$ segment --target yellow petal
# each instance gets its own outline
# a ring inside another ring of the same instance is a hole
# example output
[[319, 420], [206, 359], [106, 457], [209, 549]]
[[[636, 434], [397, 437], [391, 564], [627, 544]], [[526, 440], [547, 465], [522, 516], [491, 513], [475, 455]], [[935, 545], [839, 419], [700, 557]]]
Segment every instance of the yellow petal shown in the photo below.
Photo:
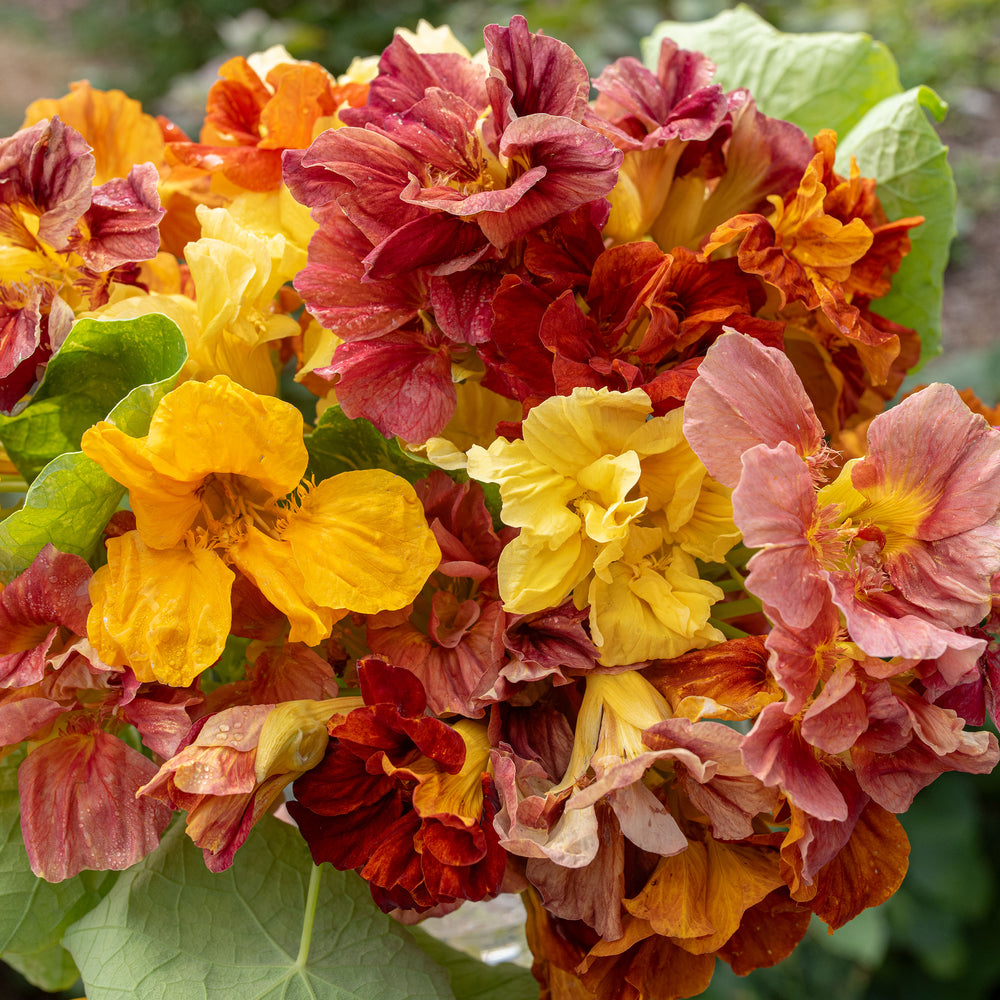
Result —
[[153, 467], [145, 438], [132, 438], [110, 423], [101, 421], [83, 433], [81, 444], [82, 452], [101, 466], [106, 473], [129, 490], [130, 502], [136, 517], [139, 530], [147, 544], [160, 549], [169, 548], [179, 543], [200, 513], [201, 502], [197, 492], [203, 477], [199, 475], [189, 479], [173, 477], [160, 473]]
[[281, 529], [281, 538], [290, 543], [310, 597], [319, 604], [368, 614], [402, 608], [412, 601], [442, 557], [415, 492], [406, 481], [386, 471], [377, 469], [341, 473], [318, 484], [302, 498], [301, 506], [291, 514]]
[[713, 603], [721, 599], [724, 593], [712, 584], [699, 578], [694, 560], [680, 549], [674, 549], [668, 558], [653, 562], [648, 559], [633, 565], [623, 561], [610, 567], [610, 581], [595, 576], [589, 590], [591, 632], [593, 640], [601, 652], [600, 662], [604, 665], [622, 665], [649, 659], [672, 658], [690, 650], [723, 641], [724, 636], [707, 623]]
[[90, 582], [90, 595], [93, 605], [88, 620], [88, 640], [109, 665], [131, 666], [139, 681], [157, 681], [174, 686], [186, 686], [220, 657], [231, 626], [231, 588], [235, 576], [215, 553], [205, 549], [178, 548], [162, 550], [148, 548], [135, 530], [107, 541], [108, 563], [97, 571]]
[[606, 454], [617, 455], [629, 449], [625, 442], [638, 429], [643, 426], [652, 408], [648, 395], [639, 388], [622, 393], [584, 387], [574, 389], [572, 396], [553, 396], [531, 410], [523, 425], [524, 441], [537, 461], [566, 476], [572, 476]]
[[290, 404], [275, 398], [256, 394], [220, 375], [205, 383], [187, 382], [166, 395], [155, 412], [146, 441], [152, 464], [161, 473], [180, 480], [192, 480], [214, 473], [227, 473], [245, 477], [256, 483], [272, 497], [282, 497], [297, 487], [306, 469], [308, 457], [303, 438], [303, 422], [300, 412]]
[[344, 615], [326, 607], [322, 607], [309, 596], [304, 576], [291, 547], [287, 542], [275, 539], [252, 527], [238, 545], [232, 547], [227, 554], [232, 564], [242, 571], [270, 602], [288, 618], [290, 625], [288, 641], [315, 645], [330, 635], [334, 622]]
[[504, 601], [504, 609], [512, 613], [527, 614], [559, 605], [590, 573], [598, 553], [597, 545], [578, 532], [556, 547], [550, 547], [549, 539], [524, 528], [520, 534], [504, 547], [498, 563], [498, 575], [500, 594]]

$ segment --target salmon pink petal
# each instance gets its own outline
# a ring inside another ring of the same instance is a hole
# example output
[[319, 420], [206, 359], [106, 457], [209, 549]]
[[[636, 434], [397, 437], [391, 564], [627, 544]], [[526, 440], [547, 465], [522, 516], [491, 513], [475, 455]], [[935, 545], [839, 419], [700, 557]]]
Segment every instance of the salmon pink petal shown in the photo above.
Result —
[[786, 713], [781, 703], [774, 703], [764, 708], [751, 731], [743, 740], [741, 751], [746, 767], [769, 787], [776, 786], [798, 807], [816, 819], [828, 821], [843, 821], [847, 816], [847, 805], [837, 785], [817, 758], [813, 749], [802, 736], [799, 723]]
[[32, 871], [51, 882], [58, 882], [86, 870], [123, 870], [138, 862], [156, 847], [172, 816], [171, 809], [159, 802], [136, 797], [136, 790], [156, 774], [156, 765], [113, 735], [98, 731], [62, 735], [31, 750], [19, 769], [18, 778], [22, 832]]
[[689, 442], [712, 476], [727, 486], [736, 487], [742, 472], [740, 459], [743, 453], [761, 443], [773, 448], [786, 441], [803, 460], [822, 451], [824, 444], [824, 431], [791, 363], [783, 352], [744, 335], [727, 332], [712, 345], [699, 369], [699, 376], [689, 391], [685, 408], [684, 431]]
[[817, 874], [838, 855], [850, 838], [860, 817], [871, 800], [861, 788], [853, 772], [844, 767], [829, 768], [828, 775], [845, 804], [844, 819], [822, 820], [801, 809], [792, 801], [788, 830], [781, 847], [782, 859], [790, 865], [792, 879], [788, 882], [794, 898], [811, 899], [815, 889], [808, 888], [814, 884]]
[[829, 673], [839, 653], [837, 642], [841, 628], [840, 618], [835, 606], [827, 600], [816, 619], [807, 627], [791, 628], [785, 625], [779, 615], [773, 615], [775, 621], [765, 643], [770, 654], [769, 668], [788, 697], [788, 712], [799, 712], [813, 695], [822, 677]]
[[868, 707], [863, 693], [849, 664], [841, 664], [825, 682], [822, 689], [803, 715], [801, 729], [802, 737], [810, 744], [833, 755], [849, 750], [868, 726]]
[[826, 574], [821, 561], [823, 548], [837, 548], [836, 535], [823, 524], [824, 512], [819, 507], [808, 467], [790, 443], [783, 441], [773, 448], [759, 445], [744, 453], [741, 479], [732, 496], [734, 520], [742, 532], [745, 544], [760, 549], [749, 562], [748, 590], [760, 598], [768, 611], [775, 610], [779, 618], [792, 628], [808, 628], [830, 601]]
[[894, 594], [873, 589], [859, 593], [858, 581], [855, 575], [846, 571], [832, 571], [827, 574], [833, 600], [843, 613], [850, 636], [866, 652], [875, 657], [902, 657], [909, 660], [934, 660], [946, 655], [961, 658], [969, 670], [984, 649], [984, 640], [946, 628], [927, 619], [921, 610]]
[[852, 759], [859, 784], [876, 802], [892, 813], [906, 812], [917, 793], [946, 771], [956, 770], [971, 773], [990, 773], [1000, 759], [1000, 751], [996, 738], [991, 732], [962, 733], [962, 742], [954, 752], [942, 755], [916, 738], [906, 746], [890, 754], [877, 754], [863, 748], [854, 748]]

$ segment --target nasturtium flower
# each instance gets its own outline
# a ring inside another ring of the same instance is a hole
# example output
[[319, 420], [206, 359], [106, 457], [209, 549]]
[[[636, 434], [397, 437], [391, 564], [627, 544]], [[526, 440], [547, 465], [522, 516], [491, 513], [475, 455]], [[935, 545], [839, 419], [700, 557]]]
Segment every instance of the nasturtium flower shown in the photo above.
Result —
[[372, 656], [359, 662], [358, 677], [365, 705], [331, 721], [329, 743], [323, 761], [296, 781], [289, 811], [298, 824], [317, 864], [327, 861], [343, 871], [354, 867], [369, 884], [375, 902], [386, 912], [396, 907], [419, 910], [467, 899], [478, 900], [497, 895], [507, 862], [493, 823], [495, 809], [489, 767], [490, 748], [485, 724], [462, 719], [452, 727], [427, 712], [427, 700], [421, 682], [411, 673]]
[[220, 78], [209, 91], [205, 120], [198, 143], [177, 140], [168, 144], [168, 157], [177, 162], [206, 169], [221, 176], [229, 190], [276, 191], [281, 184], [283, 150], [305, 148], [319, 132], [334, 125], [339, 107], [364, 101], [368, 85], [351, 81], [340, 83], [315, 62], [294, 60], [282, 46], [274, 46], [266, 51], [253, 54], [249, 59], [239, 56], [226, 61], [219, 69]]
[[198, 226], [195, 216], [195, 206], [208, 200], [218, 203], [219, 199], [210, 193], [208, 173], [203, 169], [166, 164], [166, 137], [174, 127], [169, 122], [144, 112], [140, 103], [119, 90], [99, 90], [84, 80], [71, 83], [69, 93], [58, 99], [42, 99], [32, 102], [26, 110], [22, 129], [56, 116], [81, 134], [91, 148], [95, 161], [94, 184], [99, 185], [115, 178], [126, 178], [135, 164], [152, 163], [159, 173], [158, 192], [166, 213], [159, 226], [162, 247], [179, 256], [186, 242], [197, 237]]
[[535, 407], [523, 422], [523, 440], [497, 439], [487, 450], [475, 445], [468, 453], [470, 476], [500, 485], [504, 522], [522, 530], [505, 548], [498, 565], [500, 593], [506, 610], [524, 614], [559, 605], [571, 594], [578, 608], [590, 605], [590, 625], [604, 665], [673, 656], [723, 639], [708, 622], [711, 605], [722, 598], [721, 590], [698, 578], [694, 558], [720, 562], [739, 535], [731, 520], [727, 490], [711, 480], [682, 434], [682, 409], [654, 418], [648, 394], [638, 388], [625, 393], [577, 387], [571, 396], [552, 397]]
[[136, 164], [125, 178], [114, 178], [94, 187], [95, 161], [87, 143], [79, 133], [54, 116], [0, 141], [0, 337], [0, 409], [9, 412], [32, 386], [41, 369], [67, 336], [74, 314], [106, 302], [108, 285], [119, 268], [154, 257], [161, 243], [157, 226], [163, 214], [156, 188], [157, 171], [151, 163]]
[[275, 340], [300, 334], [298, 322], [278, 308], [275, 298], [280, 288], [305, 263], [305, 254], [279, 233], [269, 237], [259, 235], [240, 225], [226, 209], [199, 209], [198, 216], [202, 226], [202, 238], [186, 246], [185, 253], [197, 293], [198, 331], [196, 340], [188, 348], [202, 378], [223, 373], [256, 392], [273, 393], [277, 384], [269, 348]]
[[236, 570], [244, 576], [289, 620], [289, 641], [314, 645], [329, 635], [333, 624], [349, 610], [366, 613], [403, 607], [413, 599], [441, 556], [412, 486], [384, 470], [349, 471], [314, 485], [301, 482], [307, 463], [300, 412], [286, 402], [252, 393], [221, 375], [206, 383], [186, 382], [165, 396], [154, 413], [147, 436], [135, 439], [105, 421], [86, 431], [81, 448], [127, 488], [138, 528], [108, 541], [108, 562], [91, 581], [92, 611], [87, 625], [91, 640], [109, 664], [130, 664], [140, 679], [186, 685], [220, 655], [232, 622], [231, 593]]

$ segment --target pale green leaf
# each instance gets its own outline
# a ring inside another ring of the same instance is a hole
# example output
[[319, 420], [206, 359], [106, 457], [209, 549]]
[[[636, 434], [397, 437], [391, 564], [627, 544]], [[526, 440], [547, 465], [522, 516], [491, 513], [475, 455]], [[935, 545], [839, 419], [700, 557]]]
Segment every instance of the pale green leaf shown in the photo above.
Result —
[[747, 87], [764, 113], [793, 122], [811, 136], [826, 127], [838, 133], [838, 171], [847, 176], [851, 153], [856, 156], [862, 175], [877, 179], [877, 193], [890, 221], [920, 214], [926, 222], [910, 231], [912, 250], [903, 262], [889, 295], [872, 303], [873, 312], [918, 331], [924, 360], [940, 351], [943, 274], [954, 229], [955, 189], [946, 151], [926, 114], [942, 118], [946, 107], [932, 91], [923, 86], [903, 93], [893, 57], [884, 46], [862, 33], [781, 33], [742, 5], [701, 23], [663, 22], [643, 44], [646, 65], [654, 65], [662, 37], [670, 37], [683, 47], [703, 52], [717, 65], [715, 80], [726, 90]]
[[58, 944], [48, 949], [28, 955], [9, 953], [4, 954], [3, 961], [18, 972], [29, 982], [40, 989], [49, 992], [58, 992], [68, 990], [79, 981], [79, 973], [69, 953]]
[[152, 410], [165, 390], [171, 387], [187, 356], [185, 342], [175, 322], [160, 314], [148, 314], [134, 319], [107, 321], [83, 319], [76, 323], [61, 348], [48, 363], [42, 381], [26, 408], [14, 417], [0, 417], [0, 439], [21, 473], [30, 481], [49, 461], [64, 453], [79, 450], [82, 432], [116, 409], [119, 415], [115, 422], [128, 434], [144, 435]]
[[[18, 952], [22, 958], [57, 948], [64, 929], [98, 903], [117, 877], [117, 873], [87, 872], [59, 883], [49, 883], [32, 874], [22, 839], [17, 784], [17, 770], [26, 753], [21, 748], [4, 758], [0, 764], [0, 953]], [[11, 958], [8, 963], [20, 969], [17, 958]], [[39, 955], [39, 962], [50, 960]]]
[[89, 1000], [302, 1000], [417, 1000], [452, 997], [445, 973], [430, 960], [403, 929], [375, 907], [365, 884], [352, 873], [340, 873], [325, 864], [309, 957], [304, 966], [296, 966], [311, 858], [297, 830], [265, 815], [226, 872], [211, 874], [205, 867], [201, 851], [188, 840], [179, 822], [169, 830], [157, 851], [121, 875], [113, 890], [99, 906], [69, 929], [63, 940], [80, 968]]
[[892, 281], [892, 291], [873, 305], [877, 313], [920, 332], [924, 359], [939, 353], [944, 273], [955, 228], [956, 190], [945, 147], [928, 119], [927, 112], [942, 120], [947, 107], [928, 87], [918, 87], [886, 99], [868, 111], [860, 121], [838, 144], [837, 170], [846, 176], [853, 154], [863, 175], [877, 178], [877, 194], [890, 220], [923, 215], [925, 222], [909, 231], [912, 247]]
[[95, 552], [104, 528], [124, 495], [125, 489], [105, 473], [99, 465], [78, 451], [60, 456], [48, 464], [30, 486], [23, 507], [0, 522], [0, 582], [7, 583], [26, 569], [45, 545], [50, 542], [58, 549], [89, 559]]
[[[41, 440], [57, 441], [57, 432], [50, 427], [49, 417], [68, 429], [53, 448], [75, 439], [78, 448], [80, 434], [99, 419], [106, 419], [134, 437], [148, 432], [150, 419], [161, 398], [174, 386], [187, 352], [182, 337], [175, 323], [158, 314], [127, 321], [82, 321], [75, 326], [63, 349], [70, 345], [69, 359], [58, 369], [51, 384], [64, 390], [42, 398], [37, 429]], [[48, 462], [29, 488], [23, 507], [0, 522], [0, 582], [8, 583], [26, 569], [45, 544], [51, 542], [57, 549], [89, 559], [97, 549], [104, 528], [125, 494], [124, 488], [108, 476], [99, 465], [77, 451], [69, 451]], [[88, 371], [100, 372], [100, 391], [73, 393], [71, 373], [79, 371], [81, 380]], [[29, 421], [16, 427], [34, 434], [33, 403], [13, 421]], [[120, 352], [131, 344], [143, 359], [131, 366]], [[108, 370], [117, 364], [125, 374], [115, 382]], [[136, 337], [157, 343], [159, 347], [136, 347]], [[50, 365], [63, 356], [61, 351]]]

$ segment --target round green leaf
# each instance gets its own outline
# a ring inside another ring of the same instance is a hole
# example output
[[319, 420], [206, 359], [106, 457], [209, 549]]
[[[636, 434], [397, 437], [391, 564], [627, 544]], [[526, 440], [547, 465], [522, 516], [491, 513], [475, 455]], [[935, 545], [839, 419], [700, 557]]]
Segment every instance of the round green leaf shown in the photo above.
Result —
[[186, 345], [177, 325], [162, 314], [149, 314], [132, 319], [102, 321], [84, 318], [76, 323], [59, 351], [50, 359], [40, 384], [27, 407], [14, 417], [0, 418], [0, 440], [25, 479], [33, 479], [49, 461], [64, 453], [79, 450], [81, 436], [86, 429], [117, 410], [116, 424], [128, 434], [143, 435], [148, 428], [149, 417], [163, 393], [173, 384], [187, 356]]
[[123, 874], [103, 902], [69, 929], [62, 941], [78, 965], [90, 1000], [286, 1000], [412, 1000], [452, 997], [446, 974], [429, 959], [405, 930], [376, 908], [365, 885], [355, 874], [338, 872], [325, 864], [310, 951], [304, 966], [297, 964], [308, 879], [312, 863], [307, 849], [296, 829], [265, 816], [237, 854], [232, 869], [215, 875], [206, 870], [201, 851], [190, 842], [179, 822], [169, 830], [157, 851]]

